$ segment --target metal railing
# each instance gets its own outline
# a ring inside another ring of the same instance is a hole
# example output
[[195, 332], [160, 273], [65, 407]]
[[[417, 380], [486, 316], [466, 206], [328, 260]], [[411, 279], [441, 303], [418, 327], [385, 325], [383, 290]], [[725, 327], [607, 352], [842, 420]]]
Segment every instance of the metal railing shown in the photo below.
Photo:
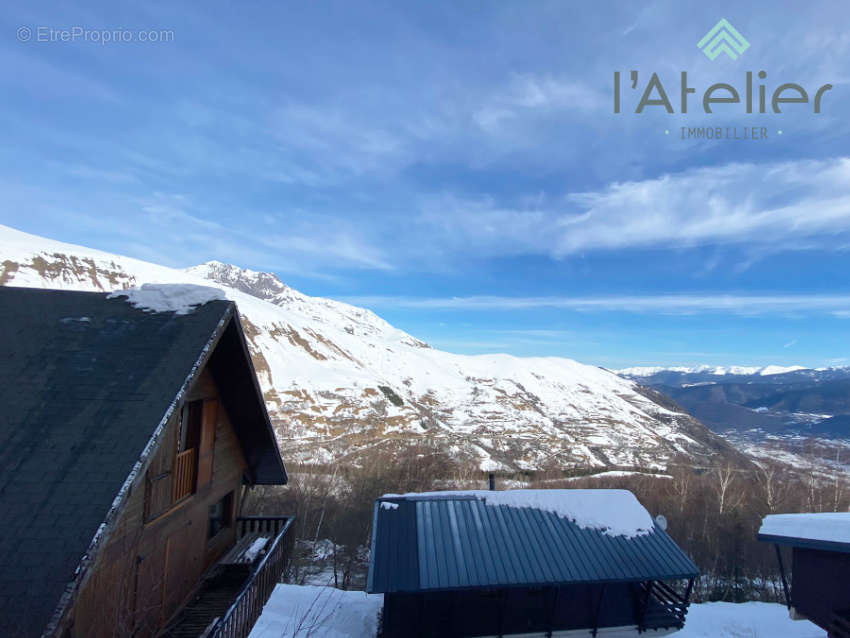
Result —
[[237, 534], [237, 538], [240, 538], [247, 534], [254, 533], [268, 533], [275, 536], [285, 527], [292, 517], [282, 516], [241, 516], [236, 518]]
[[239, 517], [237, 521], [237, 533], [241, 536], [247, 533], [276, 531], [276, 535], [266, 553], [254, 568], [248, 580], [228, 610], [206, 634], [211, 638], [246, 638], [260, 615], [274, 588], [280, 581], [294, 538], [294, 534], [287, 534], [293, 519], [284, 517]]
[[172, 486], [172, 504], [190, 495], [194, 492], [195, 474], [195, 448], [191, 448], [180, 453], [176, 457], [174, 467], [174, 476]]

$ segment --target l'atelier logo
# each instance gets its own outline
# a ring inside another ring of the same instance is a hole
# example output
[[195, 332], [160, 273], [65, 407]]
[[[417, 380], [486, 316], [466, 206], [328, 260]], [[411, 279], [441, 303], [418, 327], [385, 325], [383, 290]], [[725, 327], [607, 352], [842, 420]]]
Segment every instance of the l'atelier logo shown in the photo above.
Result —
[[[744, 103], [746, 114], [758, 113], [763, 114], [768, 113], [767, 85], [761, 82], [754, 86], [754, 72], [746, 71], [743, 96], [733, 84], [726, 82], [718, 82], [711, 85], [702, 93], [702, 105], [704, 113], [713, 114], [712, 106]], [[709, 59], [714, 60], [724, 51], [733, 61], [751, 45], [726, 19], [722, 19], [699, 41], [698, 46]], [[661, 106], [670, 114], [674, 114], [675, 110], [657, 73], [652, 72], [633, 112], [640, 115], [646, 107]], [[772, 92], [769, 103], [773, 113], [782, 114], [782, 104], [809, 104], [809, 94], [803, 86], [792, 82], [779, 84]], [[680, 71], [680, 113], [688, 114], [689, 96], [696, 93], [696, 89], [688, 86], [688, 71]], [[620, 114], [622, 105], [622, 87], [620, 71], [614, 71], [613, 101], [615, 114]], [[812, 100], [814, 114], [821, 114], [821, 104], [824, 93], [833, 88], [833, 84], [824, 84], [817, 89]], [[637, 90], [640, 77], [639, 70], [630, 70], [631, 89]], [[757, 73], [758, 80], [766, 80], [768, 72], [762, 70]]]
[[719, 54], [725, 52], [732, 60], [736, 60], [738, 56], [748, 49], [750, 44], [724, 17], [699, 41], [697, 45], [710, 60], [715, 60]]

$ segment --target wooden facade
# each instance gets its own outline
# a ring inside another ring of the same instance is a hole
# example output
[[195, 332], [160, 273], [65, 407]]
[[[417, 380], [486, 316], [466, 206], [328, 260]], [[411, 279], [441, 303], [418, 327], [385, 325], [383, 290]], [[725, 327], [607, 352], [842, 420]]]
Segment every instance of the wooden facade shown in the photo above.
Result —
[[[287, 476], [234, 302], [212, 299], [185, 313], [150, 312], [106, 293], [0, 288], [0, 376], [16, 383], [0, 384], [0, 458], [0, 509], [5, 515], [0, 541], [0, 636], [12, 638], [150, 637], [166, 632], [170, 638], [196, 638], [208, 629], [209, 638], [244, 638], [285, 565], [292, 519], [284, 516], [253, 518], [248, 532], [239, 517], [245, 490], [254, 485], [284, 485]], [[252, 543], [251, 560], [229, 568], [226, 559], [242, 544]], [[231, 587], [226, 593], [216, 588], [224, 580]]]
[[[763, 520], [757, 539], [774, 545], [786, 602], [793, 619], [807, 619], [825, 630], [830, 638], [850, 638], [850, 513], [842, 512], [798, 513], [769, 515]], [[787, 560], [787, 553], [791, 553], [791, 562]]]
[[66, 635], [70, 638], [106, 638], [120, 636], [143, 638], [156, 635], [198, 587], [203, 573], [236, 542], [235, 520], [242, 503], [243, 477], [247, 464], [229, 416], [221, 404], [219, 391], [210, 373], [204, 369], [186, 398], [183, 409], [176, 411], [168, 424], [159, 447], [129, 498], [117, 524], [94, 566], [91, 576], [78, 595]]
[[792, 570], [791, 601], [795, 614], [806, 618], [828, 631], [831, 638], [850, 638], [850, 553], [795, 547], [792, 551]]

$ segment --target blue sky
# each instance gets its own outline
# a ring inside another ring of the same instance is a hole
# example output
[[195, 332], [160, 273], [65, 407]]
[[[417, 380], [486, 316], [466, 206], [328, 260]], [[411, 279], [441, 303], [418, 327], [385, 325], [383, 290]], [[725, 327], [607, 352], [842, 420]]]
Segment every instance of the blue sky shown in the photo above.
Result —
[[[612, 367], [643, 364], [850, 364], [850, 124], [848, 113], [850, 6], [845, 2], [769, 3], [454, 1], [415, 2], [18, 3], [0, 16], [2, 72], [0, 183], [4, 197], [0, 221], [22, 230], [178, 267], [215, 259], [278, 274], [285, 282], [308, 293], [364, 304], [400, 327], [442, 348], [465, 353], [505, 351], [523, 355], [560, 355]], [[742, 104], [718, 104], [711, 115], [702, 112], [701, 96], [711, 83], [727, 82], [743, 93], [747, 71], [764, 71], [768, 97], [780, 83], [799, 82], [812, 97], [819, 86], [831, 83], [818, 116], [809, 104], [785, 104], [782, 113], [746, 114]], [[751, 43], [741, 57], [709, 60], [695, 44], [723, 16]], [[765, 127], [766, 140], [681, 140], [681, 127]], [[677, 112], [653, 106], [636, 115], [633, 108], [653, 71], [658, 74]], [[40, 34], [77, 27], [89, 34], [70, 42], [39, 40]], [[679, 112], [679, 72], [695, 90], [686, 115]], [[613, 113], [613, 71], [623, 74], [623, 113]], [[98, 31], [127, 30], [133, 41], [92, 42]], [[140, 42], [137, 32], [168, 32], [160, 43]], [[638, 70], [639, 88], [628, 85], [631, 70]]]

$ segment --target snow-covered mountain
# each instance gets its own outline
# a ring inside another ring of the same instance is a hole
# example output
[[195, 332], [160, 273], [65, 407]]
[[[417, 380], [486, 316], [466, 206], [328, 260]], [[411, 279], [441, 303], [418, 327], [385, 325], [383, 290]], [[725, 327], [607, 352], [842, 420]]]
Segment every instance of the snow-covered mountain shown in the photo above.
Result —
[[657, 394], [611, 372], [563, 358], [521, 358], [505, 355], [466, 356], [443, 352], [394, 327], [370, 311], [328, 299], [307, 296], [285, 285], [273, 274], [255, 272], [216, 262], [180, 270], [42, 238], [0, 226], [0, 285], [103, 291], [136, 287], [146, 283], [185, 283], [205, 285], [215, 282], [239, 307], [270, 414], [286, 459], [317, 463], [348, 457], [356, 458], [365, 450], [380, 446], [398, 449], [413, 442], [434, 446], [484, 469], [521, 470], [539, 468], [553, 462], [562, 467], [626, 467], [659, 469], [677, 454], [702, 462], [712, 455], [733, 453], [723, 441]]
[[701, 374], [715, 376], [769, 376], [789, 373], [807, 369], [803, 366], [780, 366], [776, 365], [760, 366], [717, 366], [701, 365], [692, 367], [683, 367], [679, 366], [669, 367], [650, 366], [626, 368], [614, 371], [625, 377], [649, 377], [664, 373], [695, 374]]

